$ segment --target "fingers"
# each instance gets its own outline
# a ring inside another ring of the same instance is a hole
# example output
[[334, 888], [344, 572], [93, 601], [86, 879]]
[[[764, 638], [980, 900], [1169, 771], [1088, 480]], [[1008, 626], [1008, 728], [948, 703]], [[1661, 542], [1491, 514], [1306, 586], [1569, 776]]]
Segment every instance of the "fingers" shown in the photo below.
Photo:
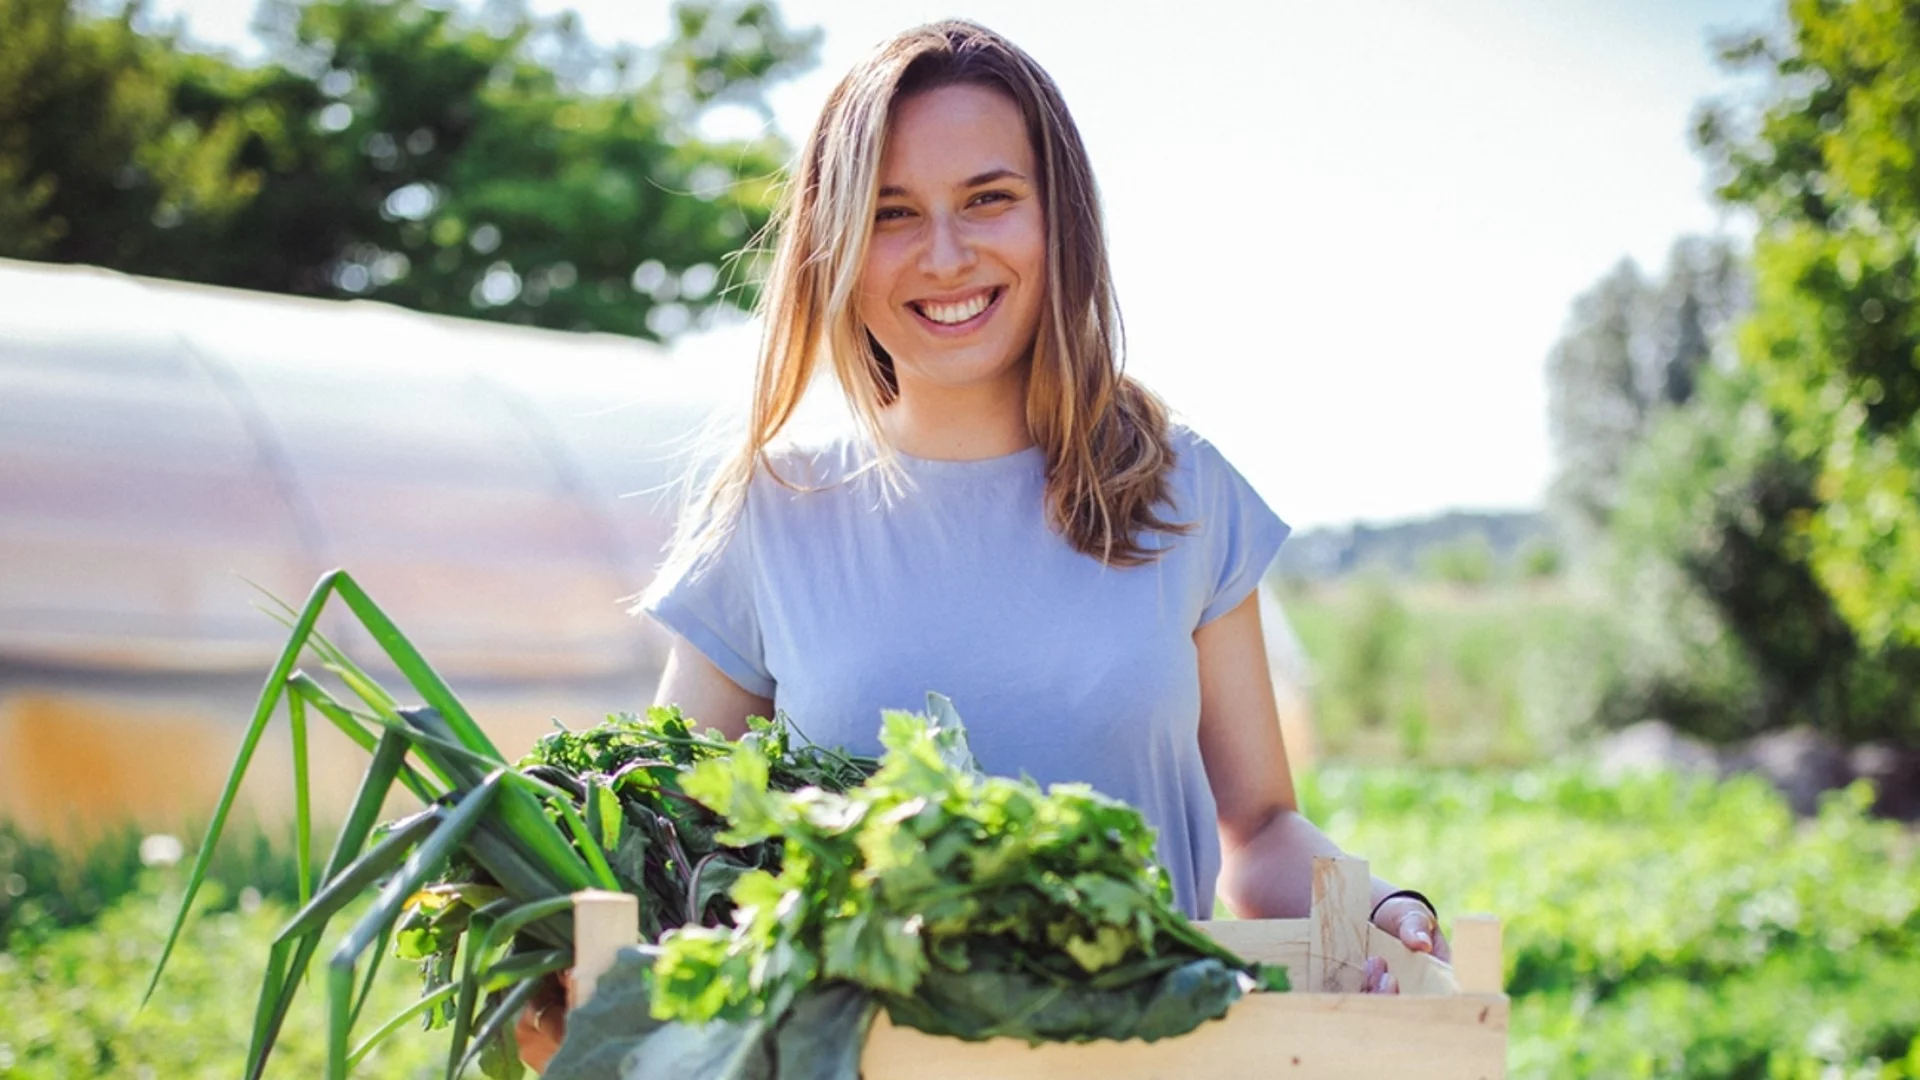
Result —
[[1396, 935], [1405, 946], [1414, 951], [1433, 953], [1439, 926], [1431, 914], [1422, 908], [1406, 912], [1399, 920]]
[[1416, 909], [1403, 915], [1399, 922], [1396, 936], [1411, 950], [1429, 953], [1439, 960], [1451, 963], [1451, 950], [1433, 915], [1424, 909]]
[[565, 1032], [565, 1010], [552, 1004], [535, 1001], [524, 1007], [516, 1020], [515, 1037], [522, 1061], [537, 1072], [543, 1072], [547, 1064], [558, 1051]]
[[1366, 993], [1398, 994], [1400, 990], [1397, 978], [1388, 971], [1385, 960], [1378, 957], [1370, 957], [1366, 962], [1362, 991]]

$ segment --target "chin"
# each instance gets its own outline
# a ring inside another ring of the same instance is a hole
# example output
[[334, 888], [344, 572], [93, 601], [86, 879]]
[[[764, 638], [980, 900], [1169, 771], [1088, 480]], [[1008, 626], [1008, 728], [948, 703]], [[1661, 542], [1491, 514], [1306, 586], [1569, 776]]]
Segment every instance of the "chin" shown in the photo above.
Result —
[[995, 384], [1015, 378], [1026, 379], [1029, 356], [1011, 360], [996, 358], [957, 357], [945, 358], [932, 357], [904, 365], [896, 361], [896, 369], [909, 383], [921, 383], [953, 389]]

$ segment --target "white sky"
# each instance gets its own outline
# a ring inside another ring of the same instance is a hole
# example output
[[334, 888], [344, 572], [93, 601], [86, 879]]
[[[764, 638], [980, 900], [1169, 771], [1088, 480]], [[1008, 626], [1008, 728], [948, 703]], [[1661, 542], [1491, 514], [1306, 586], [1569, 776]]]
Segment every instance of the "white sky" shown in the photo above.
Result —
[[[788, 25], [824, 27], [820, 68], [775, 90], [776, 126], [798, 142], [835, 79], [875, 42], [908, 25], [960, 13], [1015, 40], [1055, 75], [1088, 143], [1107, 203], [1110, 240], [1130, 344], [1130, 368], [1227, 453], [1282, 515], [1298, 527], [1419, 515], [1450, 507], [1501, 508], [1537, 505], [1550, 473], [1543, 363], [1573, 300], [1624, 255], [1656, 269], [1677, 235], [1736, 227], [1707, 201], [1705, 171], [1686, 138], [1695, 104], [1734, 85], [1710, 60], [1711, 34], [1773, 22], [1777, 4], [1763, 0], [1295, 0], [1233, 3], [1136, 0], [780, 0]], [[667, 31], [666, 3], [629, 0], [533, 0], [539, 12], [576, 8], [596, 39], [653, 43]], [[252, 0], [160, 0], [156, 13], [184, 12], [193, 36], [225, 44], [244, 41]], [[745, 364], [752, 337], [738, 330], [682, 347], [718, 363]]]

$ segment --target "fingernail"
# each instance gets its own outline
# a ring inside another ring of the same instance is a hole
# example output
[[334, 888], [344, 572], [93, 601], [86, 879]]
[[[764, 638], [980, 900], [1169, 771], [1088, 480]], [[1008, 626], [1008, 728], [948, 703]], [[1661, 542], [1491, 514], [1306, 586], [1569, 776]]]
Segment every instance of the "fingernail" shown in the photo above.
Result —
[[1423, 931], [1416, 931], [1415, 936], [1416, 940], [1426, 945], [1429, 950], [1432, 946], [1432, 939], [1428, 932]]

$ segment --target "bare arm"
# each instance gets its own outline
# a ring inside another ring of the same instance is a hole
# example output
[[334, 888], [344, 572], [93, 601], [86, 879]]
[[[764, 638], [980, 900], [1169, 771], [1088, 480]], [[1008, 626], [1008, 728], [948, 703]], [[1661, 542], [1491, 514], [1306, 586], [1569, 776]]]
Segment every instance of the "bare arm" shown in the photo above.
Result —
[[743, 689], [684, 639], [676, 636], [655, 695], [655, 705], [676, 705], [700, 727], [716, 728], [730, 739], [737, 739], [747, 731], [747, 716], [772, 717], [774, 702]]
[[[1223, 854], [1219, 891], [1228, 908], [1240, 917], [1304, 917], [1311, 911], [1312, 856], [1342, 854], [1339, 848], [1300, 813], [1280, 728], [1255, 594], [1234, 609], [1195, 632], [1201, 690], [1200, 746], [1216, 804]], [[1376, 922], [1413, 948], [1448, 956], [1446, 945], [1417, 901], [1399, 898], [1381, 909]], [[1372, 887], [1373, 904], [1396, 888], [1377, 876]]]

